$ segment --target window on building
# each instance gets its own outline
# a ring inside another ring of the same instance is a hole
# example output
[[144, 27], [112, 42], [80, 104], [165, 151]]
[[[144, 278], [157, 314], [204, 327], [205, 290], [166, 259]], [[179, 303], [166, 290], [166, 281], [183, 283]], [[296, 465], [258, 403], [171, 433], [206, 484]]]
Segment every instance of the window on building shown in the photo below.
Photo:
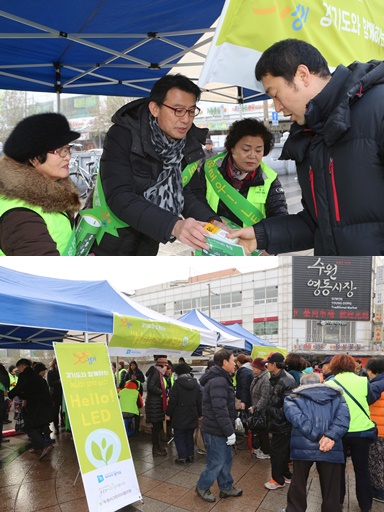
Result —
[[337, 343], [341, 344], [350, 343], [356, 343], [356, 322], [329, 321], [307, 320], [307, 327], [306, 342], [311, 343], [333, 344]]
[[164, 303], [160, 304], [153, 305], [152, 304], [151, 309], [160, 313], [165, 314], [166, 310], [166, 304]]
[[274, 321], [256, 322], [254, 324], [254, 334], [261, 337], [264, 336], [278, 334], [278, 320], [272, 320]]
[[266, 287], [254, 289], [254, 304], [261, 304], [268, 303], [277, 302], [278, 296], [278, 287], [276, 286], [270, 286]]

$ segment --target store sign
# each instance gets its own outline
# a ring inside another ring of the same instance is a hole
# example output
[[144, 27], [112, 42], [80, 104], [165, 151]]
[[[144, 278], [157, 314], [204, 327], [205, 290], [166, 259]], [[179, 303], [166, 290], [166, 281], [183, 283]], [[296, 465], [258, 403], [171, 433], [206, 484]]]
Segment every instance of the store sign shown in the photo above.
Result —
[[299, 343], [294, 345], [295, 350], [296, 349], [308, 351], [323, 351], [327, 352], [334, 351], [340, 351], [344, 352], [349, 351], [360, 351], [365, 349], [364, 345], [359, 343], [340, 343], [336, 344], [316, 343]]
[[112, 512], [141, 499], [141, 495], [119, 404], [107, 348], [104, 343], [53, 343], [57, 360], [72, 433], [85, 491], [89, 512]]
[[293, 309], [293, 319], [301, 319], [331, 321], [370, 321], [372, 257], [355, 257], [351, 258], [339, 257], [302, 257], [293, 257], [293, 295], [292, 299]]

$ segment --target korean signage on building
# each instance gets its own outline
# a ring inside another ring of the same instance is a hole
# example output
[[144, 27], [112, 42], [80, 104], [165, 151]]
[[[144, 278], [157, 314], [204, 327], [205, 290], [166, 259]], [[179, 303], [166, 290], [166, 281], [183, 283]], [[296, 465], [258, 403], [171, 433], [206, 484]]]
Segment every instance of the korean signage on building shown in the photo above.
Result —
[[351, 258], [339, 257], [293, 257], [293, 283], [292, 287], [293, 299], [293, 318], [326, 321], [370, 321], [372, 257], [355, 257]]

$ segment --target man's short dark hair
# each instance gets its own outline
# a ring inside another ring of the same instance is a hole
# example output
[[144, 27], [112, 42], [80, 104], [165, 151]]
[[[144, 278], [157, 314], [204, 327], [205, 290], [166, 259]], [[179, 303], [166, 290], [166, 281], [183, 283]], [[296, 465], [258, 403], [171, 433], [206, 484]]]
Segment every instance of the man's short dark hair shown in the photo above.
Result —
[[22, 365], [31, 367], [32, 366], [32, 362], [30, 360], [22, 358], [23, 359], [18, 360], [16, 364], [16, 367], [18, 367]]
[[322, 78], [329, 76], [330, 72], [327, 62], [320, 52], [312, 45], [304, 41], [296, 39], [285, 39], [274, 44], [264, 51], [256, 65], [255, 71], [256, 79], [260, 81], [265, 76], [268, 74], [275, 77], [283, 77], [288, 83], [292, 83], [298, 67], [301, 63], [309, 69], [310, 73], [317, 75]]
[[233, 353], [232, 351], [225, 349], [221, 349], [214, 354], [214, 363], [221, 367], [223, 366], [223, 361], [225, 360], [229, 361], [230, 358]]
[[273, 135], [262, 122], [254, 118], [248, 118], [239, 121], [235, 121], [230, 127], [225, 142], [225, 147], [228, 152], [236, 145], [239, 140], [246, 136], [258, 136], [264, 141], [264, 156], [268, 155], [273, 145]]
[[366, 369], [371, 371], [373, 374], [377, 375], [383, 373], [384, 373], [384, 357], [382, 356], [375, 356], [368, 360], [366, 367]]
[[169, 90], [173, 88], [181, 90], [185, 92], [194, 94], [196, 98], [197, 103], [200, 99], [201, 91], [199, 87], [188, 78], [181, 74], [171, 75], [167, 75], [158, 80], [154, 85], [150, 93], [149, 100], [154, 102], [159, 105], [163, 103], [166, 97]]

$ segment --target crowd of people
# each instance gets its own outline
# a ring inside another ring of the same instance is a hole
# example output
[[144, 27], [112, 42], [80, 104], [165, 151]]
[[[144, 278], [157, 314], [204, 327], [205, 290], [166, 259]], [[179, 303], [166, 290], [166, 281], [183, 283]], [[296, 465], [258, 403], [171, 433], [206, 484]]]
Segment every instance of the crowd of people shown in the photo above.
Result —
[[[361, 512], [370, 512], [373, 499], [384, 503], [384, 355], [369, 358], [364, 369], [361, 361], [343, 353], [326, 357], [320, 362], [309, 362], [296, 352], [286, 355], [275, 351], [265, 359], [240, 353], [235, 356], [230, 350], [222, 349], [216, 352], [199, 381], [194, 377], [192, 369], [181, 357], [176, 365], [160, 354], [144, 375], [136, 361], [111, 363], [120, 405], [128, 436], [139, 435], [141, 415], [144, 409], [146, 422], [151, 425], [152, 453], [155, 458], [168, 455], [162, 443], [173, 440], [178, 454], [175, 463], [184, 466], [194, 463], [196, 444], [196, 429], [201, 426], [207, 465], [196, 482], [196, 493], [203, 500], [212, 503], [217, 500], [210, 490], [214, 482], [218, 482], [220, 499], [242, 495], [242, 490], [236, 488], [231, 474], [233, 447], [240, 448], [243, 435], [252, 439], [252, 452], [259, 459], [270, 459], [271, 478], [263, 484], [270, 492], [289, 485], [286, 512], [304, 512], [307, 508], [307, 482], [311, 466], [315, 464], [319, 476], [322, 495], [321, 512], [341, 512], [346, 493], [345, 472], [347, 457], [351, 457], [356, 483], [356, 496]], [[12, 400], [14, 414], [23, 418], [23, 430], [30, 439], [32, 452], [41, 459], [52, 449], [55, 439], [51, 439], [52, 425], [56, 435], [66, 426], [65, 406], [57, 362], [53, 358], [48, 371], [44, 363], [31, 361], [23, 358], [7, 369], [0, 363], [0, 429], [8, 423]], [[236, 425], [243, 422], [243, 429], [240, 436]], [[0, 444], [8, 440], [1, 435]]]
[[[105, 139], [96, 189], [88, 199], [86, 207], [102, 207], [110, 228], [85, 249], [95, 255], [157, 255], [159, 244], [178, 240], [196, 250], [208, 249], [206, 224], [210, 222], [225, 230], [228, 238], [237, 240], [249, 255], [257, 249], [265, 255], [312, 249], [315, 255], [379, 255], [384, 251], [382, 185], [384, 151], [382, 142], [384, 63], [380, 61], [338, 66], [332, 74], [325, 59], [315, 47], [301, 40], [287, 39], [274, 44], [262, 54], [256, 65], [255, 75], [274, 102], [276, 111], [290, 117], [292, 126], [280, 158], [295, 160], [302, 194], [303, 211], [289, 215], [284, 191], [275, 171], [261, 161], [273, 146], [273, 134], [264, 124], [256, 119], [242, 119], [231, 126], [225, 141], [225, 151], [217, 156], [207, 130], [194, 125], [201, 93], [198, 86], [183, 74], [166, 75], [155, 83], [148, 98], [134, 100], [117, 111]], [[78, 192], [69, 177], [70, 144], [80, 137], [80, 133], [72, 131], [66, 118], [58, 113], [44, 113], [27, 117], [17, 124], [4, 144], [4, 155], [0, 160], [0, 255], [76, 255], [76, 225], [82, 206]], [[361, 180], [361, 169], [368, 169], [369, 179]]]

